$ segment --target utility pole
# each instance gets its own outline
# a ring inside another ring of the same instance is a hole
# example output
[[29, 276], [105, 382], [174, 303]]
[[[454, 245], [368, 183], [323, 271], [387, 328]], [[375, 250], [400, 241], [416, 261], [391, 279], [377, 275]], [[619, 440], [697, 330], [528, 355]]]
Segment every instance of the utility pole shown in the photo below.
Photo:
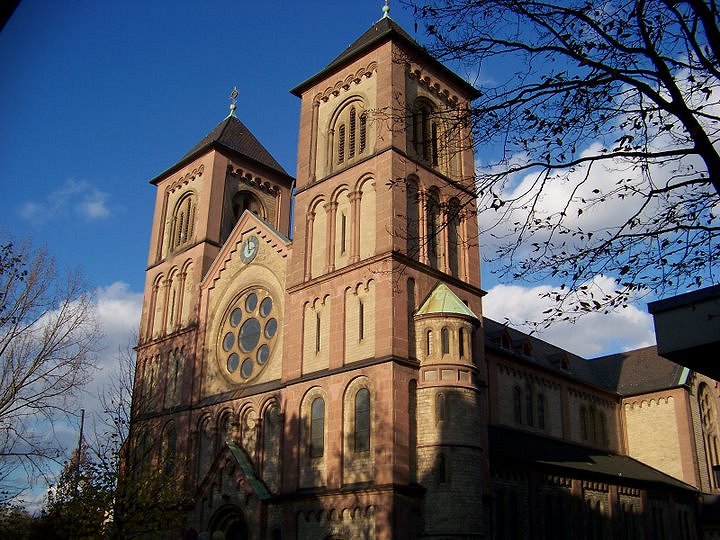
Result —
[[[74, 503], [77, 503], [79, 496], [80, 465], [81, 460], [84, 425], [84, 420], [85, 410], [81, 408], [81, 414], [79, 436], [76, 452], [76, 459], [74, 479]], [[70, 529], [69, 540], [73, 540], [74, 536], [75, 522], [77, 518], [75, 511], [70, 515], [72, 516]]]

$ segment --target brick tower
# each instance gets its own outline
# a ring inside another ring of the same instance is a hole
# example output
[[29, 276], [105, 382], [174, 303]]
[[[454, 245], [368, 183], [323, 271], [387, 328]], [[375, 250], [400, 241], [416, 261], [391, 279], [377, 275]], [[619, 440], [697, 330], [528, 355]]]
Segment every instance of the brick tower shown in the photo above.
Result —
[[484, 514], [480, 504], [487, 488], [486, 419], [479, 256], [473, 184], [474, 163], [466, 112], [477, 91], [428, 55], [406, 32], [385, 15], [322, 71], [292, 90], [301, 102], [293, 232], [289, 221], [292, 179], [232, 113], [179, 162], [152, 181], [158, 187], [140, 339], [131, 450], [138, 462], [149, 459], [178, 481], [183, 501], [184, 526], [220, 538], [356, 538], [481, 537]]

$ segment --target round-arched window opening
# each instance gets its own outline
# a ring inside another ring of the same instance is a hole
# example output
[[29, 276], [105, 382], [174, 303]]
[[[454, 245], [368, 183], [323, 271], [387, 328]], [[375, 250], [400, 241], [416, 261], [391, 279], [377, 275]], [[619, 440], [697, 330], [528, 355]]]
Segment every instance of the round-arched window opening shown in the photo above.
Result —
[[232, 208], [235, 221], [238, 221], [245, 210], [248, 210], [262, 218], [265, 218], [264, 210], [261, 202], [254, 194], [248, 191], [240, 191], [234, 195], [232, 201]]
[[277, 304], [269, 292], [265, 288], [256, 287], [247, 290], [235, 299], [228, 307], [218, 334], [217, 356], [219, 365], [224, 372], [237, 382], [245, 382], [257, 377], [270, 359], [278, 337], [278, 319], [280, 315]]

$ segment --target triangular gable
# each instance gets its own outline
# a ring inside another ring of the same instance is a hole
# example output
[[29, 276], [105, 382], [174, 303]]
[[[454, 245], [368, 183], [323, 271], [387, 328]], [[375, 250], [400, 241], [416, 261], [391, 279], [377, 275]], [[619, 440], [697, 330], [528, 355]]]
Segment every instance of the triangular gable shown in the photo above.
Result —
[[222, 474], [225, 467], [229, 460], [237, 466], [234, 473], [234, 484], [238, 486], [242, 486], [245, 492], [254, 494], [260, 500], [267, 500], [271, 495], [267, 487], [261, 479], [257, 477], [254, 471], [249, 457], [244, 450], [231, 441], [226, 441], [223, 449], [216, 457], [205, 476], [199, 484], [194, 498], [198, 501], [207, 496], [212, 486], [215, 479]]
[[457, 297], [457, 295], [445, 284], [441, 282], [434, 288], [415, 313], [415, 317], [429, 316], [432, 315], [455, 316], [470, 319], [479, 324], [479, 319], [469, 307]]
[[220, 276], [222, 271], [233, 255], [240, 247], [243, 241], [248, 235], [253, 234], [283, 258], [287, 257], [291, 241], [284, 235], [264, 220], [249, 210], [245, 210], [233, 229], [228, 238], [202, 280], [201, 285], [202, 289], [212, 288], [213, 284]]

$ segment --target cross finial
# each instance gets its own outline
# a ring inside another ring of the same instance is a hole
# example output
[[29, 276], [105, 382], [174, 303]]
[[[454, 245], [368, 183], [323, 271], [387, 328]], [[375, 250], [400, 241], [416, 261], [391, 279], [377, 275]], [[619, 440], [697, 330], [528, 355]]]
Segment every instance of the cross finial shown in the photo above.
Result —
[[389, 0], [384, 0], [384, 4], [382, 8], [383, 14], [383, 18], [385, 18], [389, 17], [390, 6], [389, 5]]
[[230, 97], [231, 101], [230, 108], [230, 115], [234, 116], [235, 115], [236, 103], [236, 99], [238, 95], [238, 92], [237, 87], [234, 87], [229, 97]]

